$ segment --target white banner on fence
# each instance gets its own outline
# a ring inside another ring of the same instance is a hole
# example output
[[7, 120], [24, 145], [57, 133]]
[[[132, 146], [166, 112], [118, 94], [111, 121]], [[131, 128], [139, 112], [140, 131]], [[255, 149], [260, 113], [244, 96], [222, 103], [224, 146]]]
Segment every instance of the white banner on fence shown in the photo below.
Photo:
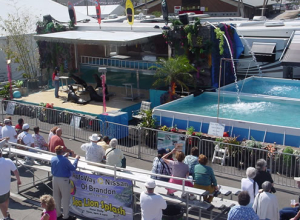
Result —
[[6, 109], [6, 114], [13, 115], [14, 113], [16, 103], [14, 102], [8, 102]]
[[219, 137], [223, 137], [224, 132], [225, 128], [225, 124], [222, 124], [211, 122], [210, 121], [208, 133], [210, 135], [218, 136]]
[[71, 123], [70, 121], [70, 126], [74, 126], [74, 118], [75, 120], [75, 128], [79, 129], [80, 127], [80, 125], [81, 117], [77, 116], [72, 116]]

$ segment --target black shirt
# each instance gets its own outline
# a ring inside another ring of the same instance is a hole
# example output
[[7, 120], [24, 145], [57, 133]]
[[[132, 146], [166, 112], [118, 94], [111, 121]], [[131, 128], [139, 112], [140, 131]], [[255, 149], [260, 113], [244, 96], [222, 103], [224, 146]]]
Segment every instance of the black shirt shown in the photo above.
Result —
[[267, 171], [257, 171], [257, 173], [254, 179], [255, 182], [257, 182], [259, 189], [262, 189], [262, 185], [265, 181], [269, 181], [269, 182], [273, 183], [273, 180], [270, 173]]

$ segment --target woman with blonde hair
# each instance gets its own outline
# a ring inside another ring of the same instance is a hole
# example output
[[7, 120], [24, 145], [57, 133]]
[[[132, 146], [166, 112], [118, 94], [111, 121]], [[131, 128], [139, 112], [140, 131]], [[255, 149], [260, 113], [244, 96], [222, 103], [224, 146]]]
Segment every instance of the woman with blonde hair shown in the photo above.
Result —
[[44, 195], [40, 197], [41, 207], [45, 209], [44, 210], [42, 214], [41, 220], [57, 220], [57, 215], [55, 207], [55, 203], [53, 197], [50, 195]]

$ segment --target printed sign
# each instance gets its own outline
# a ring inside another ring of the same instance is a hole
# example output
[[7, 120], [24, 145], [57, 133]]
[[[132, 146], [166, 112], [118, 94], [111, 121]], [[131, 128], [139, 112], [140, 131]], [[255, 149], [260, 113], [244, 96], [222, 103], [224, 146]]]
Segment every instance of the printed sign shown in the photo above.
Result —
[[158, 150], [160, 148], [170, 149], [171, 150], [176, 147], [178, 151], [186, 152], [185, 151], [185, 135], [183, 134], [177, 134], [175, 133], [173, 134], [161, 132], [158, 132], [157, 145]]
[[74, 126], [74, 118], [75, 120], [75, 128], [79, 129], [80, 127], [80, 125], [81, 117], [77, 116], [72, 116], [71, 123], [70, 121], [70, 126]]
[[201, 7], [200, 10], [201, 11], [205, 11], [205, 7]]
[[181, 6], [174, 6], [174, 12], [175, 14], [179, 14], [179, 13], [181, 10]]
[[8, 102], [7, 105], [6, 110], [6, 114], [11, 115], [15, 114], [14, 113], [16, 103], [14, 102]]
[[212, 122], [210, 122], [209, 127], [208, 134], [211, 135], [222, 137], [223, 137], [223, 135], [225, 128], [225, 124], [221, 124]]
[[70, 178], [71, 182], [71, 189], [70, 208], [72, 212], [80, 216], [85, 217], [91, 219], [99, 219], [132, 220], [133, 218], [132, 201], [133, 203], [133, 186], [132, 181], [124, 179], [118, 179], [114, 180], [114, 178], [109, 176], [101, 176], [83, 173], [83, 172], [74, 171]]

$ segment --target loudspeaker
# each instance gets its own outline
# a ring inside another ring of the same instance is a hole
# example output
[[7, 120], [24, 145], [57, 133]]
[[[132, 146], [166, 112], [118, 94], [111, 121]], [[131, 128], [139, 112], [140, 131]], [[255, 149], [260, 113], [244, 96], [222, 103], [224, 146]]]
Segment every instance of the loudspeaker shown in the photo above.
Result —
[[180, 14], [179, 17], [180, 22], [181, 21], [183, 25], [185, 25], [189, 24], [189, 21], [188, 14]]
[[50, 15], [47, 15], [43, 16], [43, 22], [47, 24], [51, 22], [52, 22], [52, 16]]

